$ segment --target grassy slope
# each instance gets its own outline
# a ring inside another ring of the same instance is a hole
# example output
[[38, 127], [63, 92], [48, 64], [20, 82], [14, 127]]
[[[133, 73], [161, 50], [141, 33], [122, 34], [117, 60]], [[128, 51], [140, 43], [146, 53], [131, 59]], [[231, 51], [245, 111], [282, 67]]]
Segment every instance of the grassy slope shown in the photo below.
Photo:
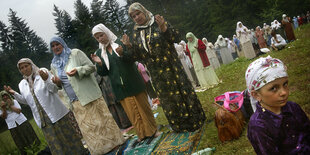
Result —
[[[253, 60], [247, 60], [242, 58], [237, 60], [231, 64], [222, 66], [220, 69], [216, 70], [217, 76], [224, 82], [219, 85], [202, 93], [198, 93], [198, 96], [206, 113], [207, 117], [206, 131], [205, 131], [199, 146], [198, 150], [208, 147], [215, 147], [216, 149], [215, 154], [255, 154], [253, 149], [246, 136], [246, 127], [239, 139], [233, 141], [222, 143], [218, 140], [217, 134], [217, 130], [214, 124], [214, 113], [216, 109], [212, 104], [215, 97], [227, 91], [232, 91], [237, 90], [241, 91], [246, 88], [245, 83], [244, 74], [247, 67]], [[309, 115], [310, 113], [310, 104], [307, 103], [310, 101], [310, 67], [308, 63], [310, 62], [310, 24], [308, 24], [295, 31], [298, 40], [289, 44], [284, 50], [268, 53], [270, 56], [281, 59], [288, 67], [290, 94], [289, 100], [297, 102]], [[0, 133], [0, 154], [7, 154], [7, 152], [13, 152], [16, 148], [16, 147], [8, 131]], [[156, 120], [158, 124], [168, 124], [161, 108], [158, 108], [159, 115]], [[42, 132], [35, 124], [33, 120], [30, 121], [41, 141], [46, 145]], [[4, 145], [9, 145], [5, 149]], [[134, 131], [129, 132], [134, 134]], [[264, 57], [268, 55], [265, 53]], [[167, 130], [164, 127], [163, 130]]]
[[[217, 87], [198, 94], [208, 117], [207, 119], [213, 121], [207, 124], [205, 133], [202, 138], [199, 148], [199, 150], [208, 147], [216, 147], [216, 151], [215, 154], [255, 154], [253, 149], [246, 136], [246, 128], [243, 132], [242, 136], [237, 140], [227, 142], [222, 144], [218, 139], [217, 134], [217, 130], [214, 123], [214, 113], [216, 109], [212, 104], [213, 98], [227, 91], [232, 91], [237, 90], [241, 91], [246, 88], [244, 75], [247, 67], [253, 60], [240, 59], [231, 64], [223, 66], [219, 69], [216, 72], [219, 78], [224, 82]], [[308, 104], [310, 100], [310, 68], [309, 64], [310, 60], [310, 24], [308, 24], [295, 31], [296, 37], [299, 39], [289, 44], [288, 44], [286, 48], [280, 51], [275, 51], [261, 56], [264, 57], [268, 55], [281, 60], [287, 65], [289, 77], [289, 81], [290, 93], [289, 100], [294, 101], [299, 104], [310, 117], [310, 104]]]
[[[18, 155], [19, 153], [19, 151], [18, 151], [16, 146], [13, 140], [9, 131], [10, 130], [3, 131], [5, 132], [0, 133], [0, 155], [7, 155], [5, 154]], [[42, 131], [36, 124], [33, 118], [32, 120], [31, 118], [30, 123], [35, 131], [41, 142], [40, 148], [43, 149], [47, 146], [47, 144], [43, 135]]]

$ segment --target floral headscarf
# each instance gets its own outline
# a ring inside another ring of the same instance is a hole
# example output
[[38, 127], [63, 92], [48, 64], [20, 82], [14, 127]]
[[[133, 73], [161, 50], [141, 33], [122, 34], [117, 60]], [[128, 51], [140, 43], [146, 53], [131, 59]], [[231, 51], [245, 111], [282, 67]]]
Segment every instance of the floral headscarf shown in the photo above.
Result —
[[261, 88], [265, 85], [279, 78], [286, 77], [288, 77], [287, 70], [286, 72], [286, 67], [281, 60], [268, 56], [264, 58], [260, 58], [250, 64], [246, 71], [245, 76], [247, 87], [249, 92], [253, 90], [257, 90]]
[[141, 25], [135, 24], [134, 28], [135, 30], [139, 28], [145, 28], [151, 26], [154, 22], [154, 17], [152, 13], [145, 8], [144, 7], [144, 6], [137, 2], [133, 3], [132, 3], [129, 8], [128, 13], [131, 18], [131, 13], [138, 10], [139, 11], [141, 11], [146, 17], [147, 22], [143, 25]]
[[33, 80], [36, 75], [39, 75], [38, 70], [39, 72], [39, 68], [33, 63], [31, 59], [27, 58], [23, 58], [19, 60], [17, 64], [17, 68], [18, 68], [21, 74], [23, 73], [21, 71], [19, 65], [23, 63], [27, 63], [31, 65], [32, 67], [32, 72], [30, 76], [23, 75], [23, 78], [27, 80], [29, 83], [31, 89], [33, 86]]
[[258, 90], [264, 86], [265, 85], [279, 78], [286, 77], [288, 77], [287, 70], [286, 72], [286, 67], [282, 61], [278, 59], [268, 56], [264, 58], [263, 57], [256, 60], [249, 65], [246, 71], [245, 76], [246, 81], [247, 89], [250, 95], [250, 99], [252, 107], [255, 112], [256, 108], [256, 105], [257, 101], [255, 98], [251, 96], [251, 91], [254, 90]]
[[[64, 68], [68, 61], [69, 57], [71, 53], [71, 49], [70, 49], [62, 38], [58, 37], [53, 37], [50, 41], [50, 51], [55, 54], [54, 55], [54, 56], [52, 60], [52, 65], [56, 68], [58, 72], [58, 77], [64, 70]], [[63, 51], [60, 53], [62, 54], [56, 55], [52, 50], [52, 44], [53, 42], [57, 42], [61, 44], [63, 47]]]

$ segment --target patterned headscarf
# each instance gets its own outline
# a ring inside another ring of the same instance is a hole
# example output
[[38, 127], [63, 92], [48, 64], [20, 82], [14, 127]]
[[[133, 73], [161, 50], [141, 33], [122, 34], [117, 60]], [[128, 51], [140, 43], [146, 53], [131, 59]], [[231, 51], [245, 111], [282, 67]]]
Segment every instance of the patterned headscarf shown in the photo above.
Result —
[[254, 111], [256, 111], [256, 104], [258, 101], [252, 96], [251, 95], [251, 91], [254, 90], [258, 90], [264, 86], [265, 85], [279, 78], [285, 77], [289, 77], [286, 71], [286, 67], [281, 60], [274, 58], [273, 58], [268, 55], [267, 57], [263, 58], [263, 57], [256, 60], [250, 64], [246, 71], [245, 76], [247, 88], [248, 93], [250, 96], [251, 105]]
[[286, 72], [286, 67], [282, 61], [278, 59], [268, 56], [264, 58], [260, 58], [250, 64], [245, 74], [246, 83], [249, 93], [253, 90], [257, 90], [261, 88], [265, 85], [279, 78], [286, 77], [288, 77], [287, 70]]
[[144, 6], [137, 2], [133, 3], [132, 3], [129, 8], [128, 13], [131, 18], [131, 13], [138, 10], [139, 11], [143, 13], [146, 17], [147, 22], [143, 25], [141, 25], [135, 24], [134, 28], [135, 30], [139, 28], [145, 28], [151, 26], [154, 22], [154, 17], [152, 13], [145, 8], [144, 7]]
[[192, 41], [187, 43], [189, 51], [191, 51], [192, 52], [197, 50], [198, 49], [194, 48], [198, 46], [198, 40], [195, 35], [191, 32], [188, 32], [186, 35], [187, 40], [188, 38], [192, 38]]
[[11, 100], [11, 102], [5, 102], [6, 111], [7, 110], [11, 110], [10, 106], [11, 108], [11, 105], [14, 105], [13, 99], [11, 95], [7, 92], [4, 90], [0, 92], [0, 102], [3, 101], [4, 101], [2, 97], [3, 95], [7, 95]]
[[[71, 53], [71, 49], [70, 49], [62, 38], [58, 37], [53, 37], [50, 41], [50, 51], [55, 54], [54, 55], [54, 56], [52, 60], [52, 65], [56, 68], [58, 72], [58, 77], [64, 70], [64, 68], [68, 61], [69, 57]], [[60, 53], [62, 54], [56, 55], [52, 50], [52, 44], [53, 42], [57, 42], [61, 44], [63, 47], [63, 51]]]
[[32, 67], [32, 72], [30, 76], [23, 75], [23, 78], [29, 82], [30, 88], [34, 87], [33, 86], [33, 80], [35, 76], [39, 74], [39, 72], [38, 74], [39, 68], [33, 63], [31, 59], [27, 58], [23, 58], [19, 60], [17, 64], [17, 68], [18, 68], [21, 74], [23, 74], [20, 69], [19, 65], [23, 63], [27, 63], [31, 65]]

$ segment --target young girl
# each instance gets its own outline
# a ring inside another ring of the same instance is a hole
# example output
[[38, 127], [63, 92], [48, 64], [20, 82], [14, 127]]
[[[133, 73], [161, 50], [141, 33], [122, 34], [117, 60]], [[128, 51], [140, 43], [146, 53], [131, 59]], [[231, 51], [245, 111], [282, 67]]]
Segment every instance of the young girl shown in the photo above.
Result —
[[310, 154], [310, 122], [306, 115], [299, 105], [291, 101], [287, 101], [289, 93], [288, 82], [288, 75], [286, 71], [286, 66], [278, 59], [269, 56], [264, 58], [260, 58], [250, 64], [245, 74], [247, 87], [252, 97], [253, 97], [258, 101], [256, 105], [256, 111], [251, 117], [248, 128], [248, 138], [257, 154]]

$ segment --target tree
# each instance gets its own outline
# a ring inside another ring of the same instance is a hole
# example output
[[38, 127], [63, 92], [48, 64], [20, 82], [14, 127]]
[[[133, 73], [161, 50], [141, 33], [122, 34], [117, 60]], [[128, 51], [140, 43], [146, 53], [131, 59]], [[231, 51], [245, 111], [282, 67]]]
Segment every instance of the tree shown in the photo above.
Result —
[[98, 24], [100, 23], [104, 23], [105, 21], [105, 17], [103, 11], [103, 1], [99, 0], [93, 0], [91, 4], [90, 11], [91, 9], [91, 16], [92, 24], [93, 26]]
[[129, 20], [127, 14], [127, 9], [124, 7], [120, 7], [118, 2], [115, 1], [117, 0], [107, 0], [103, 7], [104, 16], [106, 20], [105, 21], [106, 26], [113, 32], [118, 36], [120, 36], [125, 33], [127, 32], [127, 28], [126, 28], [129, 23]]
[[94, 52], [98, 45], [96, 41], [92, 36], [91, 31], [93, 26], [92, 23], [92, 17], [89, 10], [85, 4], [80, 1], [82, 0], [77, 0], [74, 5], [75, 7], [75, 19], [73, 20], [73, 24], [76, 29], [76, 31], [78, 32], [77, 41], [78, 45], [75, 47], [80, 49], [84, 52], [89, 56], [90, 54]]
[[54, 6], [54, 10], [53, 14], [56, 18], [55, 17], [55, 22], [56, 28], [58, 32], [56, 34], [60, 37], [64, 39], [69, 47], [77, 47], [78, 45], [76, 38], [77, 38], [78, 34], [72, 20], [71, 16], [64, 10], [59, 10], [59, 9], [55, 4]]

